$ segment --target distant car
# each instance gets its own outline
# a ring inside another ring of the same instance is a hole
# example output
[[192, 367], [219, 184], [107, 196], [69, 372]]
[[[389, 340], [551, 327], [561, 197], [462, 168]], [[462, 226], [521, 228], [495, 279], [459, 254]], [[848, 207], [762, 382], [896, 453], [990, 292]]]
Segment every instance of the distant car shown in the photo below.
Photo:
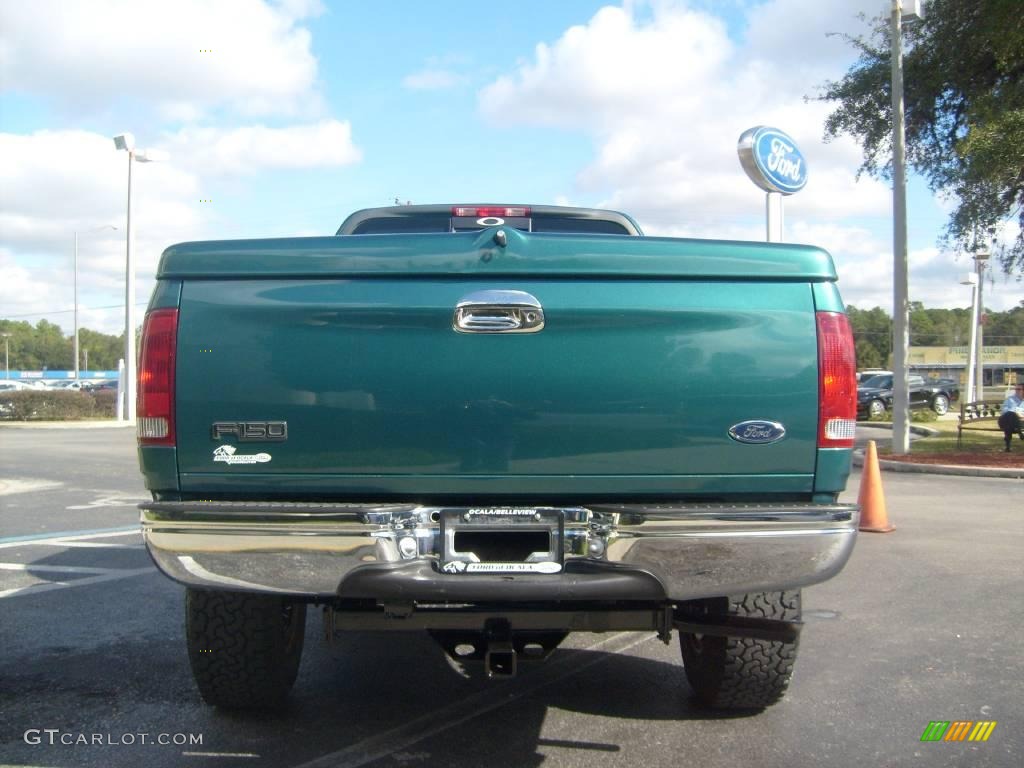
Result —
[[[857, 417], [861, 419], [879, 416], [892, 408], [893, 398], [893, 374], [878, 374], [868, 379], [858, 386], [857, 409]], [[910, 375], [908, 379], [909, 387], [909, 404], [911, 409], [930, 408], [939, 415], [947, 414], [951, 402], [959, 396], [959, 390], [948, 386], [934, 386], [918, 375]]]
[[0, 392], [18, 391], [32, 388], [29, 386], [19, 381], [11, 380], [0, 380]]
[[107, 380], [105, 381], [95, 382], [90, 384], [87, 391], [95, 393], [95, 392], [108, 391], [116, 391], [118, 387], [118, 382], [115, 380]]

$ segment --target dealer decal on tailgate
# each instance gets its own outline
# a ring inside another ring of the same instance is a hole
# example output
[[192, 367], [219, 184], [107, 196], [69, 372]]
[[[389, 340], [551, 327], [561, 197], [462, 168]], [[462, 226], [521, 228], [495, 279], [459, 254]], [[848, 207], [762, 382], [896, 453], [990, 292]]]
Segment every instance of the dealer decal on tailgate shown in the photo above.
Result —
[[223, 445], [213, 451], [213, 461], [231, 464], [246, 464], [265, 463], [270, 462], [272, 458], [270, 454], [266, 453], [248, 454], [236, 454], [237, 449], [233, 446], [227, 445]]

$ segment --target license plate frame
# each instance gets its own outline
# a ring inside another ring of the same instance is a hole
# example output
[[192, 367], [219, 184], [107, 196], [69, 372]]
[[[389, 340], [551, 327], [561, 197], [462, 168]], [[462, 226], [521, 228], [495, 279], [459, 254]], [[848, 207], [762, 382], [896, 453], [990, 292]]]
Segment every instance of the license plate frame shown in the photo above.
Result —
[[[442, 572], [451, 574], [464, 573], [532, 573], [549, 574], [561, 572], [564, 562], [565, 518], [561, 508], [546, 507], [483, 507], [449, 508], [440, 510], [440, 530], [442, 546], [440, 565]], [[461, 552], [456, 549], [456, 532], [493, 533], [496, 538], [509, 533], [547, 532], [548, 546], [546, 552], [534, 551], [524, 560], [481, 559], [475, 552]]]

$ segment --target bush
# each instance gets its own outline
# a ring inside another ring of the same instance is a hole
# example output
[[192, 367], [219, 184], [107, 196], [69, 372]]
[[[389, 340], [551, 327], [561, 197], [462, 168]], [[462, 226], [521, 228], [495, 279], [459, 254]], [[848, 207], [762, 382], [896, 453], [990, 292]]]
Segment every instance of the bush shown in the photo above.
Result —
[[114, 415], [114, 403], [117, 393], [110, 393], [108, 397], [100, 397], [109, 393], [92, 394], [73, 391], [21, 390], [0, 394], [0, 418], [8, 420], [72, 420], [109, 417]]
[[89, 392], [88, 396], [94, 399], [95, 416], [113, 418], [116, 416], [117, 394], [117, 390], [103, 390], [96, 392]]

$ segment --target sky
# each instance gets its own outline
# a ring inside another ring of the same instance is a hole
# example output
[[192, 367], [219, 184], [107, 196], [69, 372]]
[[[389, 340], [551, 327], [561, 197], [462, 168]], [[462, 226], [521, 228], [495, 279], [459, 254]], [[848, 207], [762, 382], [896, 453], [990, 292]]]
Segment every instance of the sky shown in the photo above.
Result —
[[[840, 78], [855, 60], [855, 51], [834, 33], [860, 33], [889, 0], [628, 0], [620, 4], [576, 0], [475, 3], [462, 0], [352, 2], [319, 0], [0, 0], [0, 318], [53, 322], [72, 330], [74, 237], [79, 233], [79, 326], [116, 334], [123, 329], [127, 155], [115, 149], [112, 136], [130, 131], [141, 148], [158, 150], [161, 161], [133, 166], [137, 306], [145, 307], [161, 250], [182, 240], [331, 235], [350, 211], [400, 202], [560, 204], [615, 208], [634, 215], [648, 235], [764, 240], [764, 195], [744, 174], [737, 158], [736, 139], [752, 125], [773, 125], [794, 137], [808, 163], [808, 184], [785, 200], [784, 240], [823, 246], [835, 257], [844, 301], [865, 309], [892, 306], [891, 186], [856, 172], [862, 157], [853, 139], [822, 141], [829, 105], [813, 100], [826, 80]], [[972, 293], [961, 281], [973, 265], [968, 255], [941, 252], [936, 245], [951, 205], [912, 175], [908, 187], [910, 299], [931, 307], [969, 307]], [[987, 308], [1007, 311], [1024, 297], [1023, 283], [994, 273], [984, 289]]]

